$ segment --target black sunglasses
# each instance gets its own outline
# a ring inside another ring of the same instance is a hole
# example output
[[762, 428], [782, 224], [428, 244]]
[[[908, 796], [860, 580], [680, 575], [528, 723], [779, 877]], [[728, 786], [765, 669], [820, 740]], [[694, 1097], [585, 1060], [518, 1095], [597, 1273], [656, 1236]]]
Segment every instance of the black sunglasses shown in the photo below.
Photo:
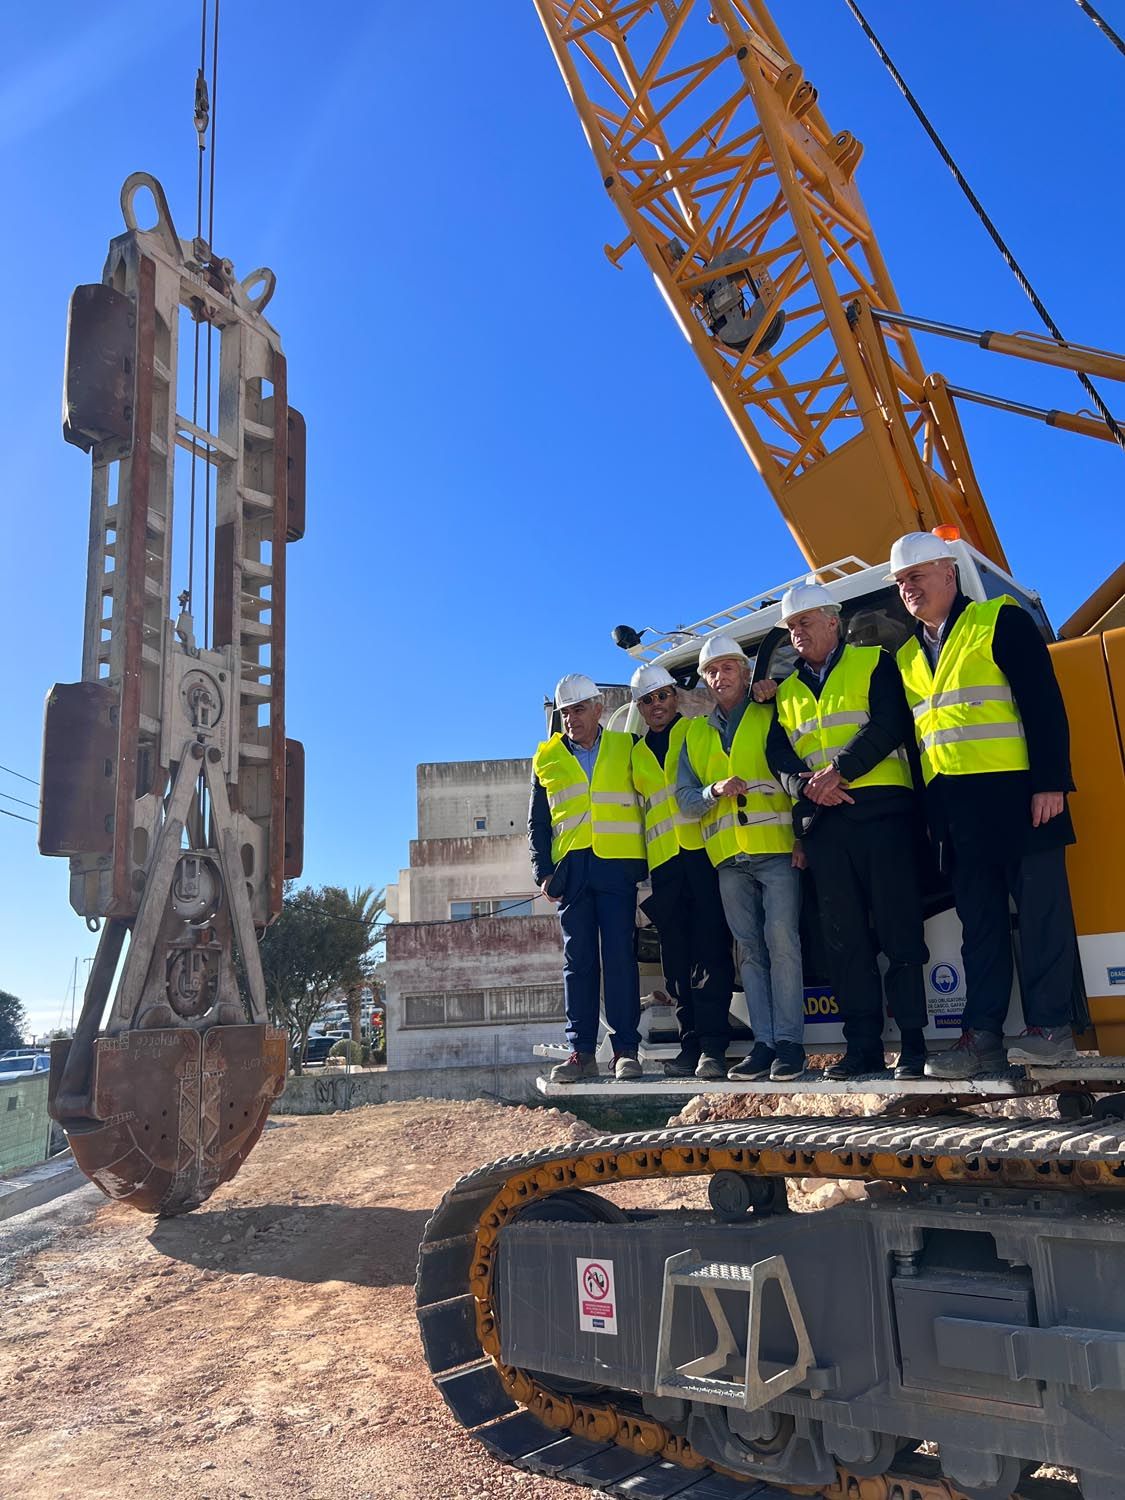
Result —
[[647, 706], [657, 702], [663, 702], [675, 696], [675, 688], [663, 688], [654, 691], [643, 696], [638, 700], [639, 703]]
[[749, 822], [747, 812], [740, 810], [746, 807], [746, 798], [744, 794], [738, 794], [736, 797], [736, 805], [739, 810], [736, 815], [739, 825], [745, 825]]

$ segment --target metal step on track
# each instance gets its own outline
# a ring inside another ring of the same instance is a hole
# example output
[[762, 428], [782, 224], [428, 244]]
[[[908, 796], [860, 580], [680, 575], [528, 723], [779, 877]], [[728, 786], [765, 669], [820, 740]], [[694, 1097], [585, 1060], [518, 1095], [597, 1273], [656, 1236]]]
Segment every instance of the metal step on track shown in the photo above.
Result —
[[[556, 1166], [645, 1154], [659, 1176], [661, 1155], [679, 1149], [701, 1154], [722, 1146], [752, 1153], [782, 1153], [780, 1171], [796, 1176], [806, 1173], [811, 1153], [834, 1153], [849, 1166], [877, 1156], [924, 1162], [952, 1156], [964, 1161], [1017, 1162], [1031, 1171], [1100, 1164], [1125, 1186], [1125, 1122], [1003, 1120], [953, 1113], [925, 1119], [836, 1118], [740, 1121], [600, 1137], [516, 1155], [479, 1167], [459, 1180], [443, 1199], [426, 1226], [420, 1250], [416, 1288], [416, 1308], [424, 1352], [437, 1387], [455, 1417], [499, 1459], [528, 1472], [552, 1476], [609, 1495], [648, 1500], [677, 1496], [700, 1500], [778, 1500], [791, 1491], [773, 1485], [732, 1477], [708, 1467], [687, 1467], [613, 1441], [592, 1441], [549, 1426], [530, 1410], [520, 1409], [480, 1341], [476, 1298], [469, 1289], [478, 1253], [478, 1231], [510, 1181]], [[863, 1482], [879, 1500], [911, 1495], [918, 1500], [954, 1500], [955, 1493], [933, 1459], [914, 1454], [878, 1480]], [[1019, 1500], [1083, 1500], [1076, 1486], [1056, 1481], [1027, 1480], [1015, 1492]], [[844, 1500], [860, 1493], [855, 1480], [841, 1473], [837, 1485], [820, 1492], [827, 1500]]]

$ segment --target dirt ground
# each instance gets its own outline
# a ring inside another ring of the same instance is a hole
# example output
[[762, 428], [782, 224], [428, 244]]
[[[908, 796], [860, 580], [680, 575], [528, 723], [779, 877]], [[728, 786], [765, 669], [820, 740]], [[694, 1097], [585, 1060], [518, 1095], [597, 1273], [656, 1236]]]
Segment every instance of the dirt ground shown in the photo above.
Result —
[[[238, 1176], [193, 1215], [161, 1223], [106, 1202], [92, 1186], [0, 1226], [0, 1496], [34, 1500], [274, 1500], [466, 1500], [470, 1497], [576, 1500], [590, 1492], [502, 1467], [458, 1427], [433, 1388], [419, 1345], [412, 1292], [419, 1239], [432, 1207], [458, 1176], [481, 1163], [522, 1150], [602, 1133], [558, 1110], [423, 1100], [367, 1107], [332, 1116], [286, 1117], [273, 1121]], [[659, 1183], [626, 1183], [609, 1190], [623, 1206], [704, 1207], [706, 1187], [699, 1178]], [[880, 1102], [868, 1096], [788, 1099], [788, 1113], [868, 1112]], [[845, 1196], [837, 1185], [807, 1180], [790, 1188], [792, 1207], [806, 1211], [829, 1207]], [[710, 1101], [693, 1100], [681, 1119], [706, 1119]], [[768, 1113], [776, 1102], [747, 1099], [744, 1114]]]
[[[280, 1495], [312, 1500], [457, 1500], [474, 1496], [576, 1500], [585, 1490], [504, 1469], [454, 1423], [431, 1384], [418, 1344], [412, 1293], [418, 1242], [432, 1206], [462, 1171], [508, 1153], [598, 1133], [555, 1110], [440, 1101], [417, 1101], [273, 1122], [238, 1175], [191, 1216], [161, 1223], [108, 1203], [86, 1188], [48, 1228], [9, 1244], [0, 1309], [0, 1494], [31, 1500], [171, 1500], [267, 1500]], [[701, 1200], [701, 1187], [669, 1184], [670, 1202]]]

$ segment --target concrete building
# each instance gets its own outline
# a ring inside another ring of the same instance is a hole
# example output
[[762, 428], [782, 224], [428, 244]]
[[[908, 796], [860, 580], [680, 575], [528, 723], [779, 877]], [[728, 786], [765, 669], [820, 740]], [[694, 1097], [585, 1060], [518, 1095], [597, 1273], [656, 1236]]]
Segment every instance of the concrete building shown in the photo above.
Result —
[[421, 764], [417, 769], [417, 838], [410, 843], [410, 864], [387, 890], [387, 914], [394, 919], [386, 934], [387, 1068], [508, 1067], [530, 1063], [535, 1042], [562, 1039], [561, 939], [553, 907], [533, 886], [527, 847], [527, 813], [532, 761], [518, 759]]
[[[534, 888], [526, 838], [532, 758], [502, 760], [428, 763], [417, 766], [417, 838], [410, 843], [409, 865], [387, 889], [387, 913], [393, 920], [386, 933], [386, 1025], [388, 1069], [466, 1068], [495, 1070], [492, 1092], [502, 1092], [504, 1071], [520, 1085], [506, 1097], [517, 1097], [538, 1070], [531, 1050], [537, 1042], [562, 1042], [564, 1025], [561, 936], [555, 908]], [[626, 687], [603, 687], [607, 719], [629, 699]]]

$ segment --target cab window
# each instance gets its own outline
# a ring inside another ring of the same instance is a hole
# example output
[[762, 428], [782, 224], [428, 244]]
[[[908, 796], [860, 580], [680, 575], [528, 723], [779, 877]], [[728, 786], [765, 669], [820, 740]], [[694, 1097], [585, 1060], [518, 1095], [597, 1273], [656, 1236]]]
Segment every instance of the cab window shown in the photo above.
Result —
[[1031, 615], [1045, 640], [1052, 643], [1056, 637], [1041, 603], [985, 562], [978, 559], [976, 565], [982, 589], [986, 599], [993, 599], [1008, 595]]

